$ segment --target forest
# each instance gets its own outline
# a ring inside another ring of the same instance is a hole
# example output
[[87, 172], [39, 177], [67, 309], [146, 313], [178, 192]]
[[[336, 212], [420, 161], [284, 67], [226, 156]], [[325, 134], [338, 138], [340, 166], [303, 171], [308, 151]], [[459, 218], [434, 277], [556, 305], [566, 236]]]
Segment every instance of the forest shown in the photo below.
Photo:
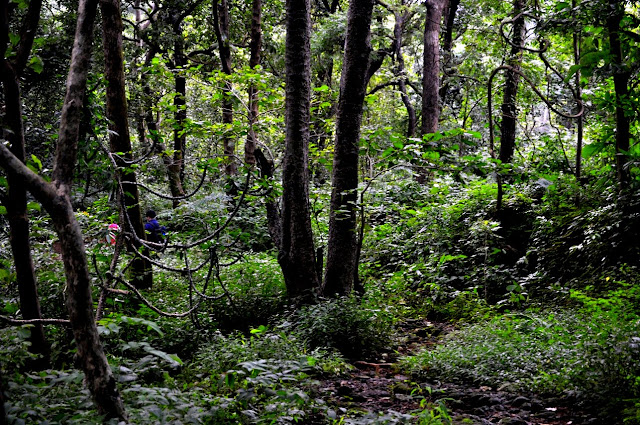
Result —
[[640, 424], [640, 46], [640, 2], [611, 0], [122, 0], [0, 0], [0, 424], [502, 424]]

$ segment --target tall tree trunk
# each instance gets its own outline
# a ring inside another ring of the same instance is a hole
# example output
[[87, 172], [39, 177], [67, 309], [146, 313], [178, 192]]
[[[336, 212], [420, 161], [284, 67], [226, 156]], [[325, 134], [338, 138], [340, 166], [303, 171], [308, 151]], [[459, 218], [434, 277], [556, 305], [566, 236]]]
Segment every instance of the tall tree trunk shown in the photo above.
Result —
[[[153, 115], [153, 97], [152, 90], [149, 84], [146, 72], [142, 72], [140, 77], [143, 94], [142, 107], [144, 110], [144, 117], [149, 135], [156, 147], [156, 152], [159, 152], [161, 156], [166, 169], [171, 197], [178, 198], [185, 195], [180, 175], [180, 165], [183, 154], [178, 155], [178, 164], [175, 160], [177, 155], [169, 155], [166, 151], [162, 136]], [[144, 67], [148, 67], [156, 53], [156, 49], [150, 45], [145, 61]], [[180, 205], [180, 200], [174, 199], [172, 202], [174, 208]]]
[[[255, 131], [255, 126], [257, 122], [259, 110], [257, 91], [255, 85], [252, 84], [249, 88], [248, 93], [249, 100], [248, 121], [249, 129], [245, 146], [245, 153], [244, 157], [247, 165], [252, 166], [256, 164], [256, 158], [254, 153], [257, 145], [257, 139]], [[261, 21], [262, 5], [262, 0], [252, 0], [252, 7], [251, 33], [250, 52], [250, 58], [249, 65], [251, 69], [255, 71], [260, 64], [261, 57], [262, 35]]]
[[309, 171], [308, 167], [310, 114], [311, 70], [310, 36], [311, 32], [310, 0], [288, 0], [286, 6], [286, 50], [285, 59], [286, 75], [285, 116], [286, 122], [285, 149], [283, 161], [282, 230], [279, 259], [288, 293], [291, 298], [309, 298], [320, 283], [317, 274], [313, 237], [311, 226], [309, 202]]
[[[10, 130], [2, 137], [10, 142], [10, 150], [20, 161], [25, 162], [26, 155], [19, 78], [19, 74], [26, 63], [33, 42], [41, 7], [41, 1], [32, 1], [20, 35], [20, 47], [13, 63], [4, 58], [9, 39], [9, 20], [8, 1], [3, 0], [0, 5], [1, 32], [0, 37], [0, 65], [6, 110], [5, 120]], [[34, 269], [29, 238], [29, 220], [27, 212], [27, 192], [22, 182], [15, 179], [12, 174], [7, 174], [9, 188], [7, 197], [3, 199], [7, 212], [10, 229], [10, 240], [19, 292], [21, 313], [24, 319], [41, 319], [41, 313], [37, 287], [37, 281]], [[30, 331], [30, 352], [39, 355], [39, 358], [31, 362], [30, 367], [37, 369], [43, 369], [49, 366], [50, 347], [46, 339], [43, 326], [39, 324], [33, 326]]]
[[513, 70], [506, 70], [502, 107], [501, 105], [502, 117], [500, 128], [500, 144], [499, 159], [504, 163], [511, 163], [515, 150], [516, 129], [517, 119], [517, 107], [516, 100], [520, 78], [520, 74], [516, 71], [520, 71], [522, 59], [522, 46], [524, 41], [525, 29], [525, 21], [522, 13], [525, 6], [525, 0], [513, 0], [513, 13], [514, 17], [513, 26], [513, 33], [511, 44], [510, 56], [507, 62]]
[[52, 182], [48, 183], [30, 170], [4, 146], [0, 143], [0, 165], [16, 179], [21, 181], [49, 213], [61, 243], [63, 261], [67, 283], [66, 288], [67, 307], [79, 358], [87, 384], [99, 413], [108, 418], [126, 419], [124, 408], [111, 370], [103, 351], [94, 319], [90, 277], [81, 230], [76, 220], [71, 203], [70, 191], [78, 149], [78, 140], [82, 118], [82, 106], [91, 56], [91, 49], [97, 4], [97, 0], [80, 0], [76, 32], [69, 74], [67, 80], [67, 93], [63, 107]]
[[[175, 91], [174, 104], [175, 108], [174, 119], [174, 145], [173, 160], [169, 167], [169, 179], [174, 178], [178, 174], [180, 182], [179, 186], [183, 191], [185, 171], [186, 135], [184, 131], [187, 116], [186, 105], [186, 77], [183, 73], [187, 64], [187, 62], [184, 52], [184, 44], [181, 21], [174, 25], [174, 34], [175, 38], [174, 47], [174, 77]], [[174, 208], [178, 206], [179, 201], [173, 201]]]
[[[116, 155], [117, 172], [126, 194], [123, 199], [118, 199], [121, 207], [121, 220], [126, 231], [135, 233], [141, 239], [145, 240], [145, 233], [143, 225], [135, 174], [130, 168], [128, 163], [133, 157], [129, 131], [122, 45], [122, 35], [123, 27], [119, 0], [100, 0], [100, 6], [103, 22], [103, 41], [105, 65], [107, 115], [110, 131], [109, 136], [111, 153], [123, 153]], [[134, 283], [141, 288], [148, 288], [152, 286], [153, 280], [151, 264], [147, 261], [139, 257], [134, 260], [132, 270]]]
[[368, 62], [371, 49], [369, 42], [372, 11], [374, 4], [374, 0], [352, 0], [349, 6], [344, 58], [336, 127], [336, 136], [333, 169], [333, 182], [330, 211], [327, 264], [323, 288], [323, 294], [328, 296], [349, 294], [358, 281], [358, 276], [356, 256], [357, 242], [356, 219], [358, 176], [358, 162], [360, 131], [364, 98], [366, 89]]
[[440, 44], [439, 39], [443, 10], [448, 0], [430, 0], [425, 3], [427, 8], [424, 37], [423, 75], [422, 118], [421, 134], [425, 134], [437, 132], [440, 113], [439, 99], [440, 71]]
[[615, 139], [617, 176], [620, 189], [625, 189], [629, 184], [629, 171], [624, 167], [628, 161], [628, 152], [630, 145], [630, 121], [626, 114], [624, 104], [628, 101], [629, 91], [628, 85], [630, 77], [630, 73], [624, 62], [624, 56], [620, 39], [621, 23], [624, 13], [624, 3], [613, 0], [609, 0], [609, 9], [611, 14], [607, 18], [607, 25], [609, 36], [610, 51], [612, 56], [612, 62], [614, 86], [616, 102], [616, 132]]
[[[452, 57], [453, 41], [453, 35], [455, 19], [460, 2], [460, 0], [449, 0], [444, 13], [444, 30], [442, 40], [443, 59], [442, 61], [443, 75], [439, 91], [440, 100], [446, 97], [449, 87], [449, 82], [447, 77], [451, 76], [456, 71], [453, 71], [453, 65], [451, 61]], [[459, 151], [462, 155], [462, 150]]]
[[402, 50], [403, 44], [403, 33], [405, 24], [410, 15], [404, 6], [400, 11], [394, 11], [395, 20], [394, 29], [394, 55], [396, 59], [396, 65], [394, 73], [398, 78], [398, 88], [400, 92], [402, 101], [407, 111], [408, 120], [406, 133], [407, 137], [411, 137], [415, 134], [417, 123], [417, 118], [415, 109], [410, 100], [407, 90], [407, 85], [408, 79], [405, 74], [405, 64]]
[[[231, 55], [229, 35], [229, 13], [227, 0], [214, 0], [213, 8], [215, 32], [219, 47], [220, 60], [222, 72], [227, 75], [231, 75], [232, 71], [231, 60]], [[223, 148], [226, 159], [225, 173], [229, 176], [237, 175], [237, 165], [234, 158], [235, 150], [235, 139], [231, 135], [228, 129], [223, 137]], [[222, 110], [222, 122], [230, 129], [233, 124], [233, 106], [231, 90], [231, 82], [227, 80], [223, 89]]]
[[[584, 120], [582, 115], [577, 118], [576, 152], [576, 156], [575, 160], [576, 164], [575, 169], [575, 176], [577, 181], [580, 182], [581, 174], [583, 135]], [[581, 52], [580, 45], [580, 34], [578, 29], [574, 29], [573, 38], [574, 60], [575, 66], [579, 65]], [[574, 78], [576, 89], [576, 101], [580, 104], [582, 104], [581, 75], [579, 67], [576, 71]], [[572, 0], [572, 8], [575, 10], [577, 6], [577, 0]]]

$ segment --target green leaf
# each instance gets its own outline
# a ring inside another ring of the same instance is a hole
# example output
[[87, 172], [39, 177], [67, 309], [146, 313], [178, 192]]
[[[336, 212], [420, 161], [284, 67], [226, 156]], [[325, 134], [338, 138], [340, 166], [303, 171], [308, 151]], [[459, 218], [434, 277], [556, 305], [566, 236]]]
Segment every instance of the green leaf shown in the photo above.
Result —
[[34, 210], [40, 212], [41, 210], [41, 205], [37, 202], [29, 202], [27, 205], [27, 210]]
[[32, 56], [30, 60], [28, 65], [32, 70], [38, 74], [39, 74], [43, 71], [44, 64], [42, 60], [39, 56]]
[[597, 154], [603, 150], [605, 146], [605, 143], [601, 142], [596, 142], [584, 146], [582, 150], [582, 158], [587, 159]]
[[32, 161], [37, 165], [38, 169], [38, 170], [42, 170], [42, 163], [36, 156], [32, 154], [31, 157]]

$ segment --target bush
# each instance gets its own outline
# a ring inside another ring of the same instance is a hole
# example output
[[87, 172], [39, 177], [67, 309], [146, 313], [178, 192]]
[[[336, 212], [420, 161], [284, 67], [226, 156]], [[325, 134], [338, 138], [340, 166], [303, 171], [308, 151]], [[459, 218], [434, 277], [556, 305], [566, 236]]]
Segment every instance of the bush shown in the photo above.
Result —
[[349, 297], [341, 298], [323, 301], [315, 305], [307, 306], [302, 308], [294, 314], [292, 326], [294, 334], [312, 348], [324, 347], [336, 350], [349, 359], [364, 359], [375, 355], [387, 347], [391, 340], [393, 331], [392, 318], [387, 314], [381, 311], [363, 307], [357, 298]]

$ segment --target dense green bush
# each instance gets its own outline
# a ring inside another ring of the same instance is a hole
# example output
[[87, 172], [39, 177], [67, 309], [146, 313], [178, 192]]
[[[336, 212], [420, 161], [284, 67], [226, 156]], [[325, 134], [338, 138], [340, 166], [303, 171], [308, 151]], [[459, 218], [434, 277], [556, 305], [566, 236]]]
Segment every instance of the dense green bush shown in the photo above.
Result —
[[393, 331], [392, 317], [387, 313], [381, 310], [364, 307], [359, 299], [354, 297], [343, 297], [341, 298], [321, 301], [316, 304], [304, 307], [295, 312], [290, 321], [281, 326], [286, 329], [290, 328], [294, 335], [303, 341], [312, 349], [319, 348], [328, 348], [336, 350], [349, 359], [363, 359], [373, 356], [388, 347], [392, 337]]

